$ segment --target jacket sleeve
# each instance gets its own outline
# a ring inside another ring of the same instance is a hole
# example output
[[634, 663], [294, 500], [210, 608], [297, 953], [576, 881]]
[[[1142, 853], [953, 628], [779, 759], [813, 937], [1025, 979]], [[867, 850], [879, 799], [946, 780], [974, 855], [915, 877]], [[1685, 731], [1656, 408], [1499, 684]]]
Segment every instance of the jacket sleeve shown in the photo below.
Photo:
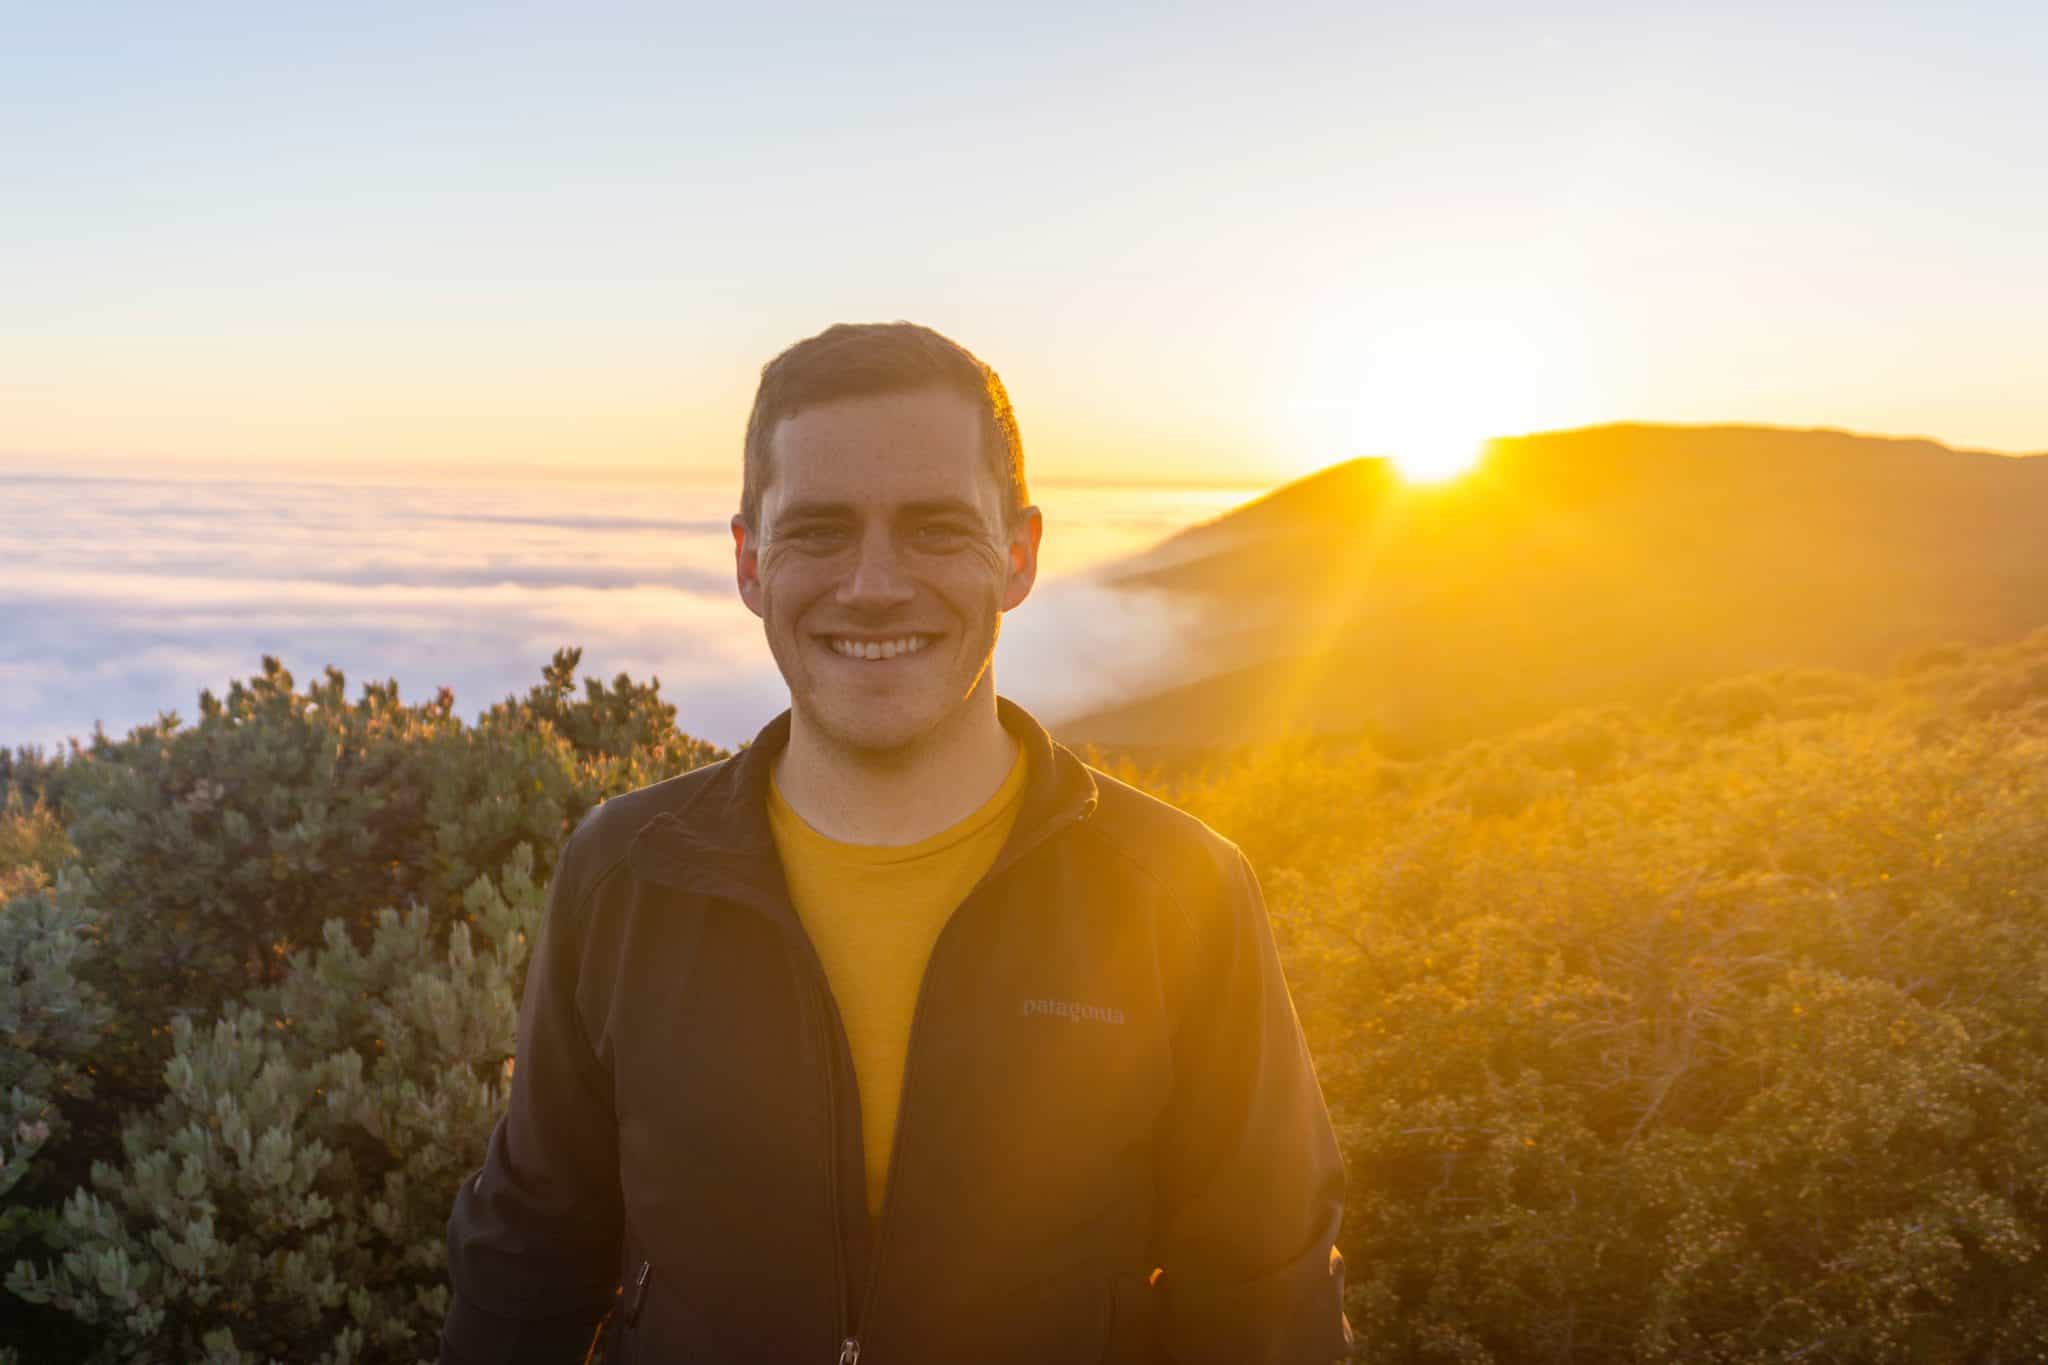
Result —
[[1352, 1334], [1342, 1312], [1343, 1262], [1334, 1245], [1342, 1215], [1343, 1169], [1335, 1138], [1282, 972], [1258, 883], [1242, 855], [1230, 847], [1222, 871], [1224, 903], [1196, 924], [1175, 1046], [1174, 1091], [1158, 1141], [1157, 1248], [1160, 1346], [1178, 1364], [1327, 1365], [1348, 1355]]
[[576, 999], [586, 951], [590, 892], [600, 869], [591, 869], [596, 812], [570, 838], [560, 858], [538, 944], [529, 962], [517, 1029], [515, 1061], [508, 1107], [491, 1134], [482, 1168], [458, 1189], [447, 1232], [452, 1297], [439, 1344], [442, 1365], [490, 1362], [572, 1362], [581, 1360], [617, 1294], [621, 1219], [615, 1115], [609, 1071], [590, 1042]]

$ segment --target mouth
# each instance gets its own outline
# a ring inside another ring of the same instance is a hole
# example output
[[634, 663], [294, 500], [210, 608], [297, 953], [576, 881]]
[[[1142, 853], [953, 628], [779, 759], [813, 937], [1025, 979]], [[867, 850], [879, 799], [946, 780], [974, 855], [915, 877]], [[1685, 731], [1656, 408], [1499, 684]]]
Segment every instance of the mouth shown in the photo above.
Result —
[[834, 653], [848, 659], [870, 662], [886, 661], [919, 653], [938, 637], [932, 634], [912, 633], [898, 636], [882, 638], [864, 638], [830, 635], [820, 637], [825, 646]]

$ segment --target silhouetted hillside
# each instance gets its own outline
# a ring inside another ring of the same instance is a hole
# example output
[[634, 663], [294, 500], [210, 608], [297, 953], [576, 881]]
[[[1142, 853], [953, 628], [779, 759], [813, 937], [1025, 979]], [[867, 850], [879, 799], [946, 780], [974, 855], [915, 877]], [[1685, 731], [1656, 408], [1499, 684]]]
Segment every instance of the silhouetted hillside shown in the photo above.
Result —
[[1795, 668], [1884, 669], [1906, 652], [1936, 642], [1993, 643], [2048, 622], [2048, 459], [1952, 450], [1931, 442], [1752, 427], [1672, 427], [1625, 424], [1495, 441], [1480, 469], [1448, 486], [1410, 488], [1379, 458], [1338, 464], [1170, 540], [1105, 574], [1110, 584], [1190, 595], [1206, 608], [1199, 667], [1168, 691], [1065, 721], [1062, 737], [1133, 750], [1237, 745], [1288, 732], [1364, 736], [1392, 752], [1422, 752], [1537, 720], [1568, 706], [1611, 701], [1655, 703], [1688, 685], [1733, 674]]

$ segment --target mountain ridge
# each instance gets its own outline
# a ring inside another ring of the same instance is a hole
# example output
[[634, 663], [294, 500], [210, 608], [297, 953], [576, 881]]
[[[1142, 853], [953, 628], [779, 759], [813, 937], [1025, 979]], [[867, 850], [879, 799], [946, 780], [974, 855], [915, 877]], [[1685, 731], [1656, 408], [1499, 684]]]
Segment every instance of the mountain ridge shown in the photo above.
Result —
[[1232, 657], [1195, 665], [1148, 696], [1064, 720], [1062, 736], [1107, 747], [1183, 749], [1247, 743], [1279, 731], [1362, 736], [1400, 750], [1424, 751], [1586, 703], [1652, 703], [1697, 680], [1771, 668], [1880, 669], [1919, 645], [2010, 639], [2048, 621], [2048, 458], [1951, 448], [1925, 438], [1864, 436], [1828, 428], [1616, 423], [1492, 440], [1476, 469], [1444, 485], [1405, 485], [1385, 459], [1363, 458], [1328, 466], [1100, 572], [1111, 589], [1167, 594], [1197, 604], [1204, 637], [1234, 641]]

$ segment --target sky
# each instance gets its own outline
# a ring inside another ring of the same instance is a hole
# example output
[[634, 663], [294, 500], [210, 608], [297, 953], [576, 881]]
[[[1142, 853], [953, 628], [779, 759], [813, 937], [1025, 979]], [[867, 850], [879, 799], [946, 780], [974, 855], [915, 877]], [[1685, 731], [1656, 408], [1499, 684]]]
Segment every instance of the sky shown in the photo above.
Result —
[[1004, 374], [1038, 478], [1268, 485], [1342, 459], [1602, 421], [1759, 422], [1909, 435], [2016, 453], [2048, 449], [2048, 94], [2048, 5], [1078, 5], [815, 7], [660, 4], [45, 5], [0, 3], [0, 465], [17, 470], [399, 474], [692, 476], [733, 471], [757, 369], [782, 346], [838, 320], [913, 318], [952, 334]]

